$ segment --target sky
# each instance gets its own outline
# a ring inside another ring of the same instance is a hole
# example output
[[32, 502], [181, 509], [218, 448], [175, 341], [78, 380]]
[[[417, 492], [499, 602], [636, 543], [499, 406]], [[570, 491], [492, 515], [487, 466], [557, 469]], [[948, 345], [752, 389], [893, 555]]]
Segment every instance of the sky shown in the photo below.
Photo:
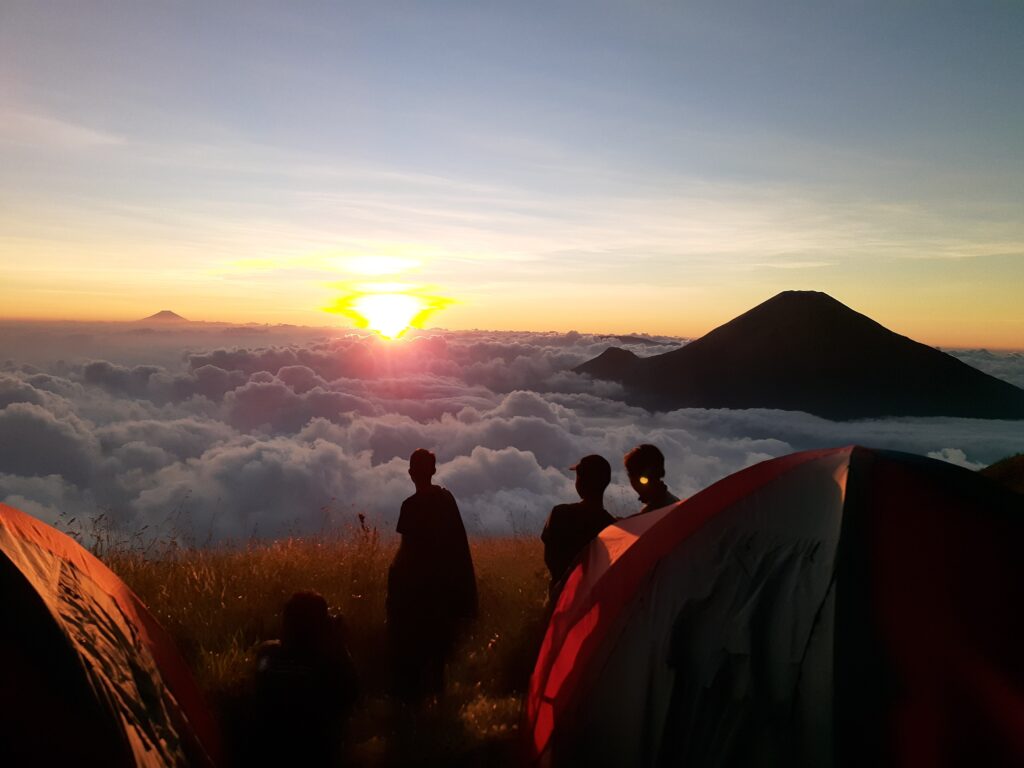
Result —
[[437, 311], [424, 322], [444, 328], [699, 335], [784, 289], [821, 289], [902, 334], [947, 347], [1024, 348], [1024, 97], [1024, 4], [1016, 2], [429, 2], [63, 2], [3, 0], [0, 14], [0, 317], [128, 321], [168, 308], [194, 320], [345, 326], [351, 315], [325, 312], [369, 291], [416, 295]]

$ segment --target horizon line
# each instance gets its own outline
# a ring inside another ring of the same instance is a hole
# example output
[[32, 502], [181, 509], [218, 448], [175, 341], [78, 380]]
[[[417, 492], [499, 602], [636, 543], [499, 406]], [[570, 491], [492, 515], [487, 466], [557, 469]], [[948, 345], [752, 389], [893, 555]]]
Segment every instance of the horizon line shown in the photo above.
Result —
[[[457, 333], [462, 332], [489, 333], [555, 333], [559, 334], [578, 333], [582, 335], [619, 337], [628, 336], [677, 339], [689, 342], [697, 340], [722, 324], [699, 334], [655, 334], [644, 331], [582, 331], [576, 328], [536, 330], [505, 328], [450, 328], [438, 326], [426, 328], [412, 328], [413, 332]], [[154, 320], [146, 327], [159, 328], [165, 324], [168, 328], [195, 325], [248, 327], [287, 328], [336, 331], [368, 336], [380, 336], [377, 332], [359, 328], [333, 325], [309, 325], [296, 323], [181, 319], [164, 321]], [[138, 325], [148, 321], [149, 317], [132, 320], [118, 319], [54, 318], [34, 317], [0, 316], [0, 323], [31, 324], [87, 324], [110, 325]], [[1003, 352], [1024, 352], [1024, 346], [1007, 346], [1000, 344], [960, 344], [934, 343], [909, 336], [912, 340], [938, 349], [961, 350], [987, 350]], [[387, 339], [380, 337], [385, 340], [398, 342], [402, 339]]]

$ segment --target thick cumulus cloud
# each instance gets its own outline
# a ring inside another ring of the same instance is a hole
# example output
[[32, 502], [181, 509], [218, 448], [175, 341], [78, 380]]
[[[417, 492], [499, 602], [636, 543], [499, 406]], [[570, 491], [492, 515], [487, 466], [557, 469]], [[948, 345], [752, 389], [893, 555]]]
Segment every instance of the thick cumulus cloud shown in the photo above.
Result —
[[72, 414], [59, 417], [42, 406], [31, 402], [15, 402], [0, 410], [0, 465], [6, 473], [31, 476], [57, 474], [80, 486], [88, 485], [94, 476], [94, 470], [102, 456], [99, 450], [98, 441], [91, 432], [88, 424]]
[[[37, 345], [30, 360], [10, 359], [0, 370], [0, 499], [50, 522], [98, 516], [127, 533], [143, 530], [175, 533], [199, 542], [308, 533], [355, 523], [360, 513], [383, 530], [393, 530], [400, 502], [411, 492], [406, 459], [416, 447], [429, 447], [439, 458], [438, 480], [455, 493], [469, 529], [476, 534], [537, 533], [552, 505], [575, 498], [570, 466], [586, 453], [608, 456], [615, 471], [605, 503], [615, 515], [629, 514], [639, 506], [621, 468], [621, 456], [639, 442], [654, 442], [666, 453], [669, 484], [677, 494], [688, 495], [745, 466], [796, 450], [854, 443], [909, 451], [976, 468], [1022, 449], [1022, 423], [960, 419], [893, 419], [838, 423], [797, 412], [686, 409], [656, 414], [623, 404], [620, 386], [574, 374], [572, 368], [614, 344], [648, 356], [684, 342], [668, 338], [481, 332], [424, 333], [397, 344], [362, 335], [295, 330], [253, 329], [241, 335], [226, 327], [177, 336], [160, 332], [153, 359], [147, 361], [134, 333], [92, 329], [77, 359], [69, 342], [48, 360]], [[1017, 384], [1024, 383], [1024, 355], [973, 350], [956, 353], [963, 360]]]

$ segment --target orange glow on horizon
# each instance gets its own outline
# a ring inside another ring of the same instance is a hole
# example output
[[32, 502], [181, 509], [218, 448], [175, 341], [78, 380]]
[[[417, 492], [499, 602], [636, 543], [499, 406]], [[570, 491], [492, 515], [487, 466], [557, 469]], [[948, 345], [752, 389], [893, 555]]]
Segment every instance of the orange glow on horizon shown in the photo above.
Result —
[[[408, 324], [415, 328], [441, 324], [449, 330], [546, 331], [604, 334], [648, 334], [697, 338], [771, 297], [776, 286], [748, 290], [742, 286], [723, 290], [693, 290], [680, 299], [678, 287], [573, 284], [536, 280], [526, 290], [518, 283], [478, 287], [458, 277], [446, 276], [444, 292], [409, 275], [372, 276], [334, 273], [335, 280], [313, 281], [307, 277], [252, 281], [218, 280], [180, 282], [177, 273], [162, 273], [149, 282], [137, 283], [131, 273], [115, 274], [102, 270], [77, 271], [71, 266], [59, 273], [29, 278], [12, 271], [0, 281], [0, 322], [136, 322], [165, 307], [196, 322], [370, 328], [370, 322], [352, 304], [359, 295], [398, 294], [422, 298], [424, 310]], [[877, 290], [872, 293], [852, 287], [828, 291], [828, 286], [813, 286], [895, 332], [925, 344], [946, 349], [984, 348], [995, 351], [1024, 350], [1024, 321], [1013, 280], [1003, 280], [999, 292], [959, 298], [922, 292], [903, 296], [895, 303]], [[46, 259], [31, 253], [16, 264], [35, 264]], [[344, 323], [324, 315], [324, 310], [350, 319]], [[458, 297], [457, 302], [444, 298], [448, 288]]]

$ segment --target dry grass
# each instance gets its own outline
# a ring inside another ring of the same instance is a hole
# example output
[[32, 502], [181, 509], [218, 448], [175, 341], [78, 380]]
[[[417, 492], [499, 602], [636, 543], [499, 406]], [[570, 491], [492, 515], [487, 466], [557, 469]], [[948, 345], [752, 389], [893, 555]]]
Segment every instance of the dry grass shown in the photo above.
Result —
[[522, 697], [542, 631], [546, 578], [540, 542], [527, 538], [481, 539], [471, 542], [480, 596], [480, 615], [449, 666], [447, 700], [423, 715], [408, 744], [396, 745], [396, 708], [385, 695], [388, 662], [385, 652], [384, 606], [387, 568], [398, 542], [382, 539], [373, 529], [356, 529], [344, 535], [327, 535], [312, 539], [289, 539], [237, 548], [184, 548], [169, 546], [158, 552], [129, 547], [108, 547], [100, 556], [133, 588], [174, 638], [216, 711], [225, 718], [233, 703], [249, 695], [256, 645], [278, 635], [280, 607], [294, 591], [312, 589], [322, 593], [332, 607], [345, 615], [350, 631], [350, 649], [360, 672], [364, 698], [349, 727], [348, 760], [357, 764], [392, 764], [414, 758], [420, 764], [513, 764], [516, 756], [516, 733]]

